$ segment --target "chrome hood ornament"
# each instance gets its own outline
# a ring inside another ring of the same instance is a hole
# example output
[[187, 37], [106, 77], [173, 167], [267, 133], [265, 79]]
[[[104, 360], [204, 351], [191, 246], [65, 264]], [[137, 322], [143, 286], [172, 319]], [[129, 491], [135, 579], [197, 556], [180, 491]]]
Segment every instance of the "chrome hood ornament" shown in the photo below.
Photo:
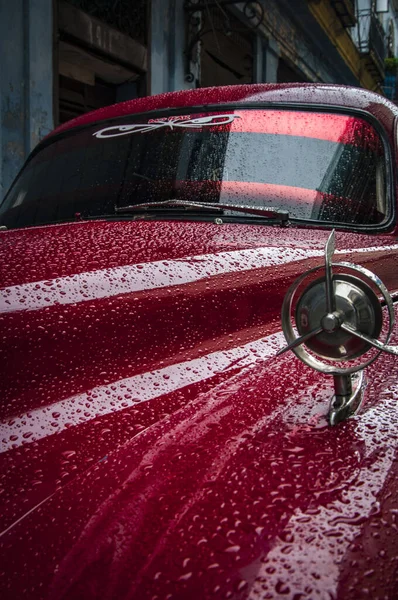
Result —
[[[299, 277], [288, 290], [282, 306], [282, 327], [288, 345], [279, 351], [279, 355], [291, 349], [301, 361], [320, 372], [334, 376], [335, 395], [332, 400], [329, 412], [329, 423], [333, 425], [345, 419], [358, 409], [363, 395], [363, 370], [377, 359], [381, 352], [387, 352], [398, 356], [398, 347], [388, 345], [394, 325], [394, 313], [393, 302], [387, 289], [376, 275], [364, 267], [347, 262], [333, 263], [332, 258], [335, 251], [335, 233], [333, 229], [328, 239], [325, 248], [325, 264], [311, 269]], [[382, 303], [387, 307], [388, 319], [383, 328]], [[323, 272], [320, 278], [315, 278], [317, 272]], [[333, 268], [340, 271], [335, 275]], [[294, 316], [292, 308], [295, 300]], [[347, 363], [341, 367], [340, 362]], [[363, 360], [356, 360], [363, 356]], [[366, 357], [369, 351], [371, 355]]]

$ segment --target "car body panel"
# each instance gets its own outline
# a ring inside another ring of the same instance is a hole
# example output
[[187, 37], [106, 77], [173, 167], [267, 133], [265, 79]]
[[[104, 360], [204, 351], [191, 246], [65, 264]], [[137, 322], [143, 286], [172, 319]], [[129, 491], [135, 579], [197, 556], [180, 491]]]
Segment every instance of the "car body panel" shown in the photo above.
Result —
[[264, 84], [227, 86], [172, 92], [150, 97], [141, 98], [124, 102], [108, 107], [102, 108], [74, 119], [60, 126], [52, 132], [50, 136], [91, 123], [134, 114], [162, 110], [238, 103], [257, 105], [261, 103], [291, 104], [297, 106], [316, 105], [325, 107], [330, 106], [367, 111], [375, 117], [388, 134], [392, 143], [395, 135], [393, 124], [397, 109], [393, 103], [382, 97], [367, 90], [337, 85], [329, 85], [290, 83], [286, 84]]
[[[126, 598], [142, 599], [229, 598], [354, 599], [365, 597], [394, 599], [398, 594], [397, 499], [397, 396], [396, 357], [385, 354], [366, 370], [366, 389], [359, 414], [331, 429], [326, 420], [334, 379], [309, 369], [290, 353], [276, 356], [285, 343], [280, 321], [281, 304], [288, 288], [304, 272], [322, 263], [330, 229], [150, 218], [144, 219], [82, 221], [0, 232], [0, 319], [2, 363], [0, 421], [1, 525], [0, 530], [0, 593], [2, 598]], [[370, 111], [385, 130], [394, 157], [395, 113], [390, 104], [370, 93], [336, 86], [268, 85], [188, 92], [125, 103], [78, 119], [57, 132], [117, 116], [157, 109], [239, 101], [334, 104]], [[395, 229], [380, 235], [337, 231], [334, 262], [350, 261], [368, 268], [382, 280], [394, 298], [398, 300], [397, 243]], [[396, 330], [390, 343], [398, 343]]]

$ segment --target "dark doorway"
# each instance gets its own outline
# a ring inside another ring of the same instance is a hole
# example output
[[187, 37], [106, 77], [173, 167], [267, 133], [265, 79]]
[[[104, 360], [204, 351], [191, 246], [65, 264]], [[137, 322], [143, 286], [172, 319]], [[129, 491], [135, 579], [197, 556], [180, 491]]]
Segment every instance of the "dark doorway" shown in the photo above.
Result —
[[55, 78], [56, 83], [54, 109], [57, 125], [91, 110], [146, 94], [146, 86], [147, 53], [146, 42], [146, 26], [147, 0], [117, 0], [113, 3], [90, 0], [58, 0], [56, 18]]
[[303, 82], [307, 82], [308, 80], [296, 67], [282, 58], [280, 57], [277, 72], [277, 83]]
[[206, 33], [201, 37], [201, 75], [200, 82], [202, 87], [252, 83], [253, 79], [253, 37], [248, 31], [247, 27], [232, 15], [228, 14], [226, 19], [225, 13], [217, 8], [203, 14], [203, 28]]

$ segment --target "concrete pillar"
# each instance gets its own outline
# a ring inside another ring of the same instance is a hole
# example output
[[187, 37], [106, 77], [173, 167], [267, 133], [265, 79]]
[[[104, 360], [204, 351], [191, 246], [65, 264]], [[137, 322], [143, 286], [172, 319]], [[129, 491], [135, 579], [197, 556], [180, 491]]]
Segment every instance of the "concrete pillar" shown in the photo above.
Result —
[[193, 87], [185, 81], [185, 63], [184, 59], [185, 43], [185, 27], [184, 0], [151, 0], [149, 45], [148, 49], [149, 57], [148, 93], [151, 95]]
[[53, 29], [52, 0], [0, 0], [0, 107], [1, 111], [0, 134], [0, 198], [2, 198], [32, 149], [53, 127]]
[[148, 93], [152, 95], [168, 91], [168, 65], [167, 48], [169, 12], [169, 0], [151, 0], [149, 20], [149, 40], [148, 53], [149, 63], [148, 86]]
[[264, 39], [260, 35], [256, 35], [254, 39], [254, 46], [253, 53], [254, 57], [253, 66], [253, 83], [261, 83], [265, 82], [264, 63], [265, 63], [264, 56], [265, 50], [264, 43]]
[[265, 47], [265, 51], [263, 57], [263, 74], [264, 78], [263, 81], [269, 83], [276, 83], [280, 52], [277, 43], [273, 39], [269, 39]]
[[188, 89], [194, 86], [185, 80], [186, 70], [185, 50], [186, 36], [185, 26], [186, 26], [184, 7], [184, 0], [173, 0], [169, 3], [173, 6], [173, 12], [172, 17], [174, 22], [173, 29], [171, 33], [171, 43], [169, 51], [169, 64], [173, 66], [170, 75], [170, 91]]

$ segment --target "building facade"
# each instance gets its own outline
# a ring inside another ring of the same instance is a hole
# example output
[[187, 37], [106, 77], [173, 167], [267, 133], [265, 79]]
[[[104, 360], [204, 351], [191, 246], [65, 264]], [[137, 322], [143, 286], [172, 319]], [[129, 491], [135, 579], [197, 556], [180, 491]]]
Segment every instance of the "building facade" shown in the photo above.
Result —
[[134, 97], [196, 87], [257, 82], [320, 82], [345, 84], [368, 88], [390, 96], [385, 70], [385, 57], [396, 58], [398, 0], [263, 0], [248, 2], [225, 0], [51, 0], [0, 0], [0, 88], [1, 110], [0, 143], [0, 199], [4, 195], [31, 150], [55, 126], [87, 111]]

